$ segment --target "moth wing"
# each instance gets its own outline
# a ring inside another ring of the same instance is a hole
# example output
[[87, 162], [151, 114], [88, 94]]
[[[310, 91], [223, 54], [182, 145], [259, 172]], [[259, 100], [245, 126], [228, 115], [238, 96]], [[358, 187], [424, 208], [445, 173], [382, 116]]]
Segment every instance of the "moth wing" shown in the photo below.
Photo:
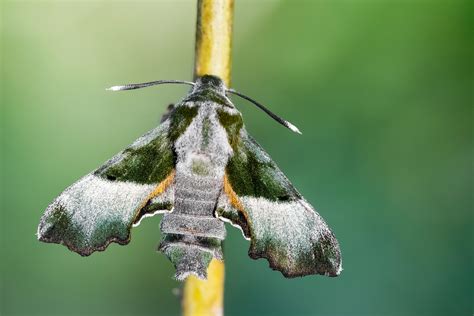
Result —
[[127, 148], [109, 160], [103, 165], [66, 189], [47, 207], [38, 227], [38, 239], [45, 242], [62, 244], [81, 255], [86, 256], [96, 251], [102, 251], [112, 242], [127, 244], [130, 240], [130, 231], [133, 224], [137, 224], [144, 217], [171, 210], [173, 203], [173, 190], [174, 162], [172, 145], [168, 139], [169, 120], [139, 138]]
[[217, 216], [223, 220], [241, 228], [245, 238], [250, 240], [249, 256], [254, 259], [267, 258], [271, 268], [280, 271], [286, 277], [293, 277], [314, 274], [321, 274], [331, 276], [338, 276], [342, 270], [340, 248], [337, 240], [323, 219], [314, 209], [297, 191], [268, 155], [246, 131], [242, 129], [240, 141], [234, 150], [234, 156], [229, 160], [226, 170], [223, 193], [220, 198], [217, 210]]

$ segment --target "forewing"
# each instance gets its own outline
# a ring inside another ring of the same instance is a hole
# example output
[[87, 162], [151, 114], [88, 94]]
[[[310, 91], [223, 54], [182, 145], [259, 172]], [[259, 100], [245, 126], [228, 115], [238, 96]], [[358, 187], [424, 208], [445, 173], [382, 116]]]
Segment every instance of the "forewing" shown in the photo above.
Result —
[[38, 229], [38, 239], [47, 242], [63, 244], [72, 250], [84, 256], [89, 255], [95, 251], [102, 251], [112, 242], [127, 244], [130, 239], [130, 230], [133, 224], [138, 224], [141, 218], [171, 209], [173, 202], [173, 192], [174, 162], [172, 146], [168, 138], [169, 121], [165, 121], [161, 125], [145, 134], [124, 150], [112, 158], [103, 165], [66, 189], [49, 205], [41, 219]]
[[301, 196], [264, 150], [242, 129], [239, 143], [234, 149], [234, 154], [227, 165], [224, 183], [224, 192], [220, 199], [217, 211], [217, 216], [241, 228], [245, 237], [251, 240], [249, 254], [253, 259], [264, 258], [268, 259], [271, 268], [281, 271], [284, 276], [293, 277], [314, 274], [337, 276], [341, 270], [341, 256], [338, 242], [333, 234], [323, 219], [305, 199]]

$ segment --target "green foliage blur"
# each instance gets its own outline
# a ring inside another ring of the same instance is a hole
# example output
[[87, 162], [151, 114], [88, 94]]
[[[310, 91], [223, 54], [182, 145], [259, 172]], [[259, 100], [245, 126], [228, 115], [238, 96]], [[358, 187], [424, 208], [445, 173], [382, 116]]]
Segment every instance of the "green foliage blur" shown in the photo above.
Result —
[[[473, 313], [472, 214], [472, 6], [466, 1], [346, 1], [235, 1], [233, 87], [255, 98], [302, 129], [302, 137], [281, 127], [249, 103], [234, 97], [235, 104], [243, 113], [248, 130], [259, 141], [304, 196], [318, 209], [337, 235], [342, 247], [344, 272], [337, 279], [318, 276], [288, 279], [268, 268], [266, 260], [254, 261], [247, 256], [248, 244], [236, 229], [229, 227], [225, 246], [226, 268], [225, 315], [469, 315]], [[125, 247], [113, 244], [105, 252], [83, 258], [61, 246], [37, 242], [35, 234], [38, 221], [48, 203], [66, 187], [96, 167], [158, 123], [168, 104], [179, 101], [189, 89], [184, 86], [162, 86], [134, 91], [115, 93], [104, 91], [110, 85], [165, 79], [192, 79], [196, 6], [194, 1], [5, 1], [1, 3], [1, 138], [1, 315], [180, 315], [179, 298], [171, 291], [181, 285], [172, 279], [173, 267], [163, 254], [154, 252], [160, 239], [158, 216], [144, 221], [133, 233], [132, 243]]]

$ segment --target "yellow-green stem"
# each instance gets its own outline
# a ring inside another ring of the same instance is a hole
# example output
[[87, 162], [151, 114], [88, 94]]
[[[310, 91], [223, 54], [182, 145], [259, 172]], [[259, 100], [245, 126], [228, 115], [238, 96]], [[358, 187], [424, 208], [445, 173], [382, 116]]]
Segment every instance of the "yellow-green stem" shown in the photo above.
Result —
[[196, 32], [195, 59], [195, 69], [194, 73], [195, 77], [207, 74], [215, 75], [219, 77], [229, 86], [231, 77], [231, 61], [233, 12], [234, 0], [198, 0], [198, 12]]
[[[195, 65], [194, 74], [195, 78], [206, 74], [219, 76], [228, 87], [231, 80], [231, 59], [233, 12], [234, 0], [198, 0], [198, 8], [196, 34], [195, 59]], [[208, 275], [207, 280], [201, 280], [193, 276], [188, 277], [185, 282], [184, 286], [182, 303], [184, 316], [199, 316], [203, 315], [216, 316], [223, 315], [224, 287], [224, 263], [214, 258], [210, 264], [207, 273]]]

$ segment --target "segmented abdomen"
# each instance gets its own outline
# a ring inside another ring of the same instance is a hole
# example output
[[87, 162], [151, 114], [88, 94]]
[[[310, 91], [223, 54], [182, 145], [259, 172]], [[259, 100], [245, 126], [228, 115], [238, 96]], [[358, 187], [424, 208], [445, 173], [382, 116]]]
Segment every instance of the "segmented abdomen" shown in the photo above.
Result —
[[223, 222], [214, 217], [214, 212], [218, 198], [221, 192], [222, 180], [212, 176], [202, 176], [186, 172], [177, 172], [175, 180], [175, 202], [173, 212], [164, 215], [161, 224], [161, 230], [163, 234], [160, 250], [164, 252], [176, 267], [176, 279], [185, 279], [190, 273], [194, 273], [205, 279], [207, 267], [212, 258], [222, 259], [221, 243], [225, 236], [225, 228]]

